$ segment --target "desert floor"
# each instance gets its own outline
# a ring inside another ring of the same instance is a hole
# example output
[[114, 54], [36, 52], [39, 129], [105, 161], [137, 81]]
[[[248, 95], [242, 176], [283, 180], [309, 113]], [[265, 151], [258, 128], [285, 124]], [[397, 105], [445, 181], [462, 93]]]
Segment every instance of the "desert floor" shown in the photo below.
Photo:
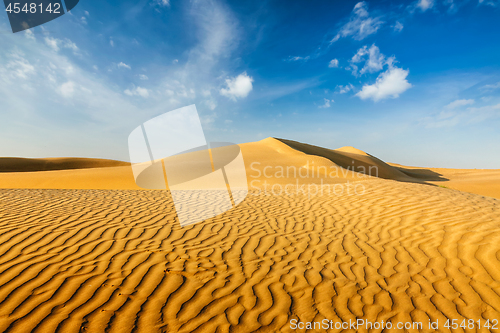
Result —
[[[439, 322], [439, 332], [451, 332], [444, 325], [447, 319], [492, 321], [500, 319], [500, 181], [499, 170], [463, 170], [410, 168], [384, 162], [352, 148], [326, 151], [297, 143], [268, 139], [241, 146], [246, 162], [259, 161], [264, 165], [315, 165], [341, 166], [352, 159], [354, 164], [377, 164], [381, 171], [380, 177], [329, 179], [333, 183], [344, 184], [349, 180], [364, 187], [362, 194], [302, 193], [275, 195], [253, 189], [241, 204], [218, 216], [190, 226], [180, 227], [169, 191], [136, 189], [129, 166], [112, 164], [84, 169], [63, 169], [45, 166], [43, 171], [0, 172], [0, 332], [291, 332], [290, 320], [347, 322], [362, 319], [373, 322], [422, 322], [421, 332], [436, 332], [427, 328], [429, 320]], [[452, 332], [496, 332], [492, 329], [459, 329]], [[249, 173], [249, 180], [263, 180]], [[333, 328], [332, 332], [356, 332]], [[418, 331], [392, 329], [384, 332]], [[277, 183], [291, 180], [273, 179]]]

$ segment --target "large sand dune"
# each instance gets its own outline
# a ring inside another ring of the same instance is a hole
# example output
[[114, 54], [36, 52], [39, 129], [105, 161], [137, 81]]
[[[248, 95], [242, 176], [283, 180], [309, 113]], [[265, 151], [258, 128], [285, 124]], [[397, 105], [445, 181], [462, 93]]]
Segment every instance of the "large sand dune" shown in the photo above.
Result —
[[[300, 167], [322, 166], [377, 165], [384, 168], [384, 177], [358, 177], [358, 173], [328, 180], [324, 183], [343, 184], [349, 181], [364, 185], [364, 193], [267, 195], [254, 191], [238, 206], [218, 216], [187, 227], [180, 227], [169, 191], [136, 191], [129, 166], [53, 171], [0, 173], [0, 264], [0, 332], [291, 332], [290, 319], [306, 322], [328, 319], [337, 322], [360, 319], [382, 322], [423, 322], [422, 332], [435, 332], [427, 328], [428, 320], [439, 321], [439, 332], [450, 332], [443, 327], [447, 319], [500, 320], [500, 204], [498, 187], [487, 185], [489, 181], [498, 181], [499, 172], [494, 170], [463, 170], [410, 168], [386, 163], [368, 154], [348, 147], [333, 151], [283, 140], [268, 139], [241, 145], [250, 180], [268, 180], [275, 183], [290, 182], [290, 178], [269, 179], [250, 168], [251, 162], [276, 169], [284, 165]], [[461, 178], [464, 189], [477, 194], [436, 186], [458, 184]], [[322, 174], [304, 178], [300, 181], [316, 183]], [[355, 332], [351, 330], [331, 330], [335, 332]], [[491, 188], [491, 195], [481, 193]]]

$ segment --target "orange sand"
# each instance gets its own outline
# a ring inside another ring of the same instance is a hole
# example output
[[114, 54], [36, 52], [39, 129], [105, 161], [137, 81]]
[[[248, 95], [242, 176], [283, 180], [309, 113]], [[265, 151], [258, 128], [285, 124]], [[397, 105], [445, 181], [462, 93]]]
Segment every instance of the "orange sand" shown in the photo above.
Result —
[[422, 322], [426, 333], [429, 319], [440, 323], [439, 332], [450, 332], [443, 327], [447, 319], [500, 320], [500, 171], [409, 168], [387, 163], [351, 147], [332, 150], [287, 141], [267, 140], [241, 145], [250, 179], [283, 185], [295, 179], [257, 177], [250, 163], [260, 162], [260, 170], [266, 166], [327, 167], [377, 165], [380, 178], [351, 173], [343, 177], [325, 179], [325, 174], [299, 179], [304, 183], [325, 180], [325, 184], [362, 184], [363, 194], [265, 195], [254, 190], [240, 205], [218, 216], [187, 227], [180, 227], [169, 191], [137, 191], [129, 166], [105, 167], [52, 171], [0, 173], [0, 281], [0, 332], [291, 332], [290, 320], [317, 321], [328, 319], [334, 322], [362, 319], [373, 321]]

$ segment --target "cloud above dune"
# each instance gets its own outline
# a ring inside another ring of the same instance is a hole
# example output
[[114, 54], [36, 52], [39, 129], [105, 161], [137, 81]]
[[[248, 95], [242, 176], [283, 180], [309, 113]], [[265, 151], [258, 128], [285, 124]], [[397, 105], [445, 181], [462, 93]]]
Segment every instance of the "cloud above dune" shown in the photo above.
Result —
[[369, 15], [368, 8], [368, 4], [363, 1], [357, 3], [354, 8], [352, 12], [348, 22], [341, 27], [339, 31], [335, 36], [329, 43], [333, 43], [339, 40], [340, 38], [351, 37], [356, 40], [362, 40], [370, 35], [375, 34], [384, 22], [378, 17], [374, 17]]
[[395, 98], [413, 86], [406, 79], [409, 73], [409, 70], [404, 70], [397, 67], [390, 67], [389, 69], [379, 75], [374, 84], [368, 85], [364, 85], [361, 90], [355, 95], [363, 100], [370, 99], [376, 102], [388, 98]]
[[456, 100], [452, 102], [445, 106], [445, 108], [450, 109], [454, 109], [462, 106], [474, 104], [474, 100], [472, 99], [462, 99], [460, 100]]
[[374, 44], [369, 48], [366, 46], [360, 48], [351, 60], [351, 67], [355, 76], [356, 76], [358, 67], [356, 64], [365, 61], [364, 67], [360, 70], [360, 74], [370, 73], [374, 73], [382, 70], [385, 64], [392, 63], [393, 59], [386, 60], [386, 57], [381, 53], [379, 48]]
[[338, 59], [332, 59], [329, 63], [328, 67], [331, 68], [337, 68], [339, 67], [339, 63]]
[[75, 86], [74, 82], [70, 81], [63, 83], [58, 89], [57, 91], [64, 97], [69, 98], [73, 96], [75, 90]]
[[128, 65], [122, 62], [121, 62], [116, 65], [120, 68], [132, 69], [130, 68], [132, 67]]
[[396, 21], [396, 23], [391, 27], [393, 28], [395, 32], [400, 32], [402, 31], [404, 27], [402, 23], [398, 21]]
[[331, 106], [330, 102], [334, 102], [333, 98], [332, 100], [331, 100], [324, 98], [324, 104], [319, 106], [319, 108], [330, 108]]
[[478, 0], [479, 4], [482, 4], [494, 7], [496, 7], [500, 6], [500, 0]]
[[349, 92], [350, 91], [354, 89], [354, 86], [350, 83], [344, 86], [340, 85], [336, 87], [338, 89], [338, 93], [340, 94], [344, 94]]
[[[432, 128], [453, 127], [462, 124], [470, 124], [479, 123], [491, 119], [500, 118], [500, 103], [495, 105], [488, 105], [480, 107], [470, 107], [466, 109], [450, 109], [446, 107], [444, 110], [435, 115], [432, 115], [421, 120], [427, 128]], [[461, 105], [469, 105], [465, 104], [461, 103]]]
[[434, 3], [434, 1], [432, 0], [419, 0], [416, 6], [423, 11], [425, 11], [433, 7]]
[[243, 73], [233, 78], [226, 79], [226, 88], [220, 89], [220, 94], [231, 99], [235, 101], [239, 98], [243, 98], [247, 97], [250, 92], [252, 91], [253, 87], [253, 78], [249, 76], [245, 71]]
[[[44, 38], [46, 45], [47, 45], [53, 50], [57, 52], [62, 48], [64, 48], [69, 49], [73, 51], [73, 53], [78, 54], [79, 50], [79, 49], [76, 44], [69, 39], [67, 38], [63, 40], [51, 37], [46, 37]], [[25, 34], [27, 35], [29, 39], [30, 38], [30, 34]], [[32, 34], [33, 38], [31, 39], [35, 39], [33, 35]]]
[[127, 89], [123, 92], [127, 95], [130, 96], [139, 96], [144, 98], [148, 98], [149, 97], [149, 93], [148, 89], [140, 87], [136, 87], [133, 89]]
[[495, 90], [500, 88], [500, 82], [498, 82], [494, 84], [488, 84], [481, 87], [480, 90], [486, 91], [490, 91]]

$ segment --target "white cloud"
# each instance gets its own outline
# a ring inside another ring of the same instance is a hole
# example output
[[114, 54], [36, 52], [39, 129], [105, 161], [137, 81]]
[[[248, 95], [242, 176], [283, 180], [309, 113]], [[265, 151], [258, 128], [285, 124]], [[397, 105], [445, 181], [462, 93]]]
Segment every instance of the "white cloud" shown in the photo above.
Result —
[[333, 98], [332, 100], [331, 100], [324, 98], [324, 104], [318, 107], [321, 108], [330, 108], [331, 105], [330, 102], [334, 102]]
[[303, 57], [299, 56], [291, 56], [285, 61], [302, 61], [307, 62], [310, 58], [310, 56]]
[[61, 40], [56, 38], [49, 37], [45, 37], [45, 43], [51, 48], [55, 51], [57, 52], [59, 51], [61, 47], [69, 49], [73, 51], [73, 53], [78, 54], [79, 50], [79, 49], [76, 44], [69, 39], [67, 37], [65, 40]]
[[70, 81], [67, 81], [60, 86], [58, 87], [57, 92], [61, 94], [63, 97], [67, 98], [71, 98], [73, 95], [75, 90], [75, 86], [74, 82]]
[[434, 3], [434, 0], [419, 0], [417, 4], [417, 7], [421, 9], [423, 11], [425, 11], [433, 7]]
[[131, 90], [127, 89], [123, 92], [127, 95], [130, 96], [140, 96], [144, 98], [150, 97], [149, 96], [149, 91], [145, 88], [139, 87], [137, 87]]
[[76, 44], [71, 41], [72, 40], [66, 39], [63, 45], [63, 47], [70, 49], [75, 53], [77, 53], [79, 50]]
[[500, 82], [495, 83], [497, 84], [491, 84], [485, 85], [480, 88], [480, 90], [488, 91], [495, 90], [499, 88], [500, 88]]
[[35, 73], [35, 68], [28, 60], [24, 58], [24, 54], [20, 52], [14, 52], [10, 54], [11, 59], [5, 66], [9, 73], [11, 77], [16, 78], [27, 79], [30, 75]]
[[361, 91], [355, 95], [364, 100], [369, 98], [376, 102], [377, 101], [388, 98], [396, 98], [412, 86], [406, 79], [410, 71], [395, 67], [389, 67], [389, 69], [379, 75], [374, 84], [370, 85], [364, 85]]
[[495, 7], [500, 6], [500, 0], [479, 0], [479, 4], [489, 5], [490, 6]]
[[49, 37], [45, 37], [45, 43], [55, 51], [59, 51], [59, 47], [58, 45], [60, 40], [59, 40], [55, 38]]
[[226, 79], [227, 88], [223, 88], [220, 90], [220, 94], [227, 97], [233, 99], [231, 100], [235, 100], [238, 98], [243, 98], [247, 96], [252, 91], [253, 87], [252, 82], [253, 82], [253, 78], [249, 76], [245, 72], [232, 79]]
[[110, 37], [110, 46], [112, 47], [116, 46], [114, 44], [114, 42]]
[[81, 22], [86, 25], [87, 23], [87, 18], [84, 16], [81, 17]]
[[470, 107], [465, 110], [448, 110], [442, 111], [438, 114], [424, 118], [423, 121], [426, 127], [431, 128], [452, 127], [461, 124], [469, 124], [482, 122], [494, 118], [500, 118], [500, 103], [495, 105], [489, 105], [481, 107]]
[[130, 69], [132, 68], [128, 65], [122, 62], [121, 62], [116, 65], [120, 68], [123, 68]]
[[472, 99], [462, 99], [460, 100], [455, 100], [444, 107], [451, 110], [462, 106], [474, 104], [474, 100]]
[[364, 67], [361, 69], [360, 74], [363, 74], [367, 72], [374, 73], [382, 70], [385, 64], [391, 64], [395, 60], [392, 58], [386, 59], [384, 55], [380, 53], [379, 48], [374, 44], [369, 48], [365, 46], [359, 49], [356, 54], [352, 57], [350, 69], [353, 71], [353, 75], [357, 75], [358, 66], [353, 64], [358, 63], [365, 61]]
[[495, 104], [497, 105], [492, 105], [480, 107], [471, 107], [467, 109], [471, 113], [471, 117], [470, 122], [473, 123], [481, 122], [492, 118], [499, 118], [500, 116], [500, 104]]
[[157, 0], [155, 1], [159, 6], [164, 7], [170, 7], [170, 0]]
[[354, 87], [350, 82], [349, 84], [344, 86], [340, 85], [336, 87], [339, 89], [338, 93], [341, 94], [347, 93], [348, 92], [354, 89]]
[[385, 62], [385, 57], [382, 53], [381, 55], [379, 48], [374, 44], [373, 44], [368, 51], [369, 55], [369, 57], [361, 71], [361, 74], [368, 72], [373, 73], [382, 70]]
[[338, 59], [332, 59], [329, 63], [328, 67], [331, 68], [337, 68], [339, 67], [339, 63]]
[[149, 79], [148, 76], [144, 75], [145, 74], [140, 74], [139, 77], [141, 80], [148, 80]]
[[460, 123], [461, 119], [464, 117], [464, 113], [459, 113], [452, 111], [441, 111], [440, 113], [434, 116], [424, 118], [423, 121], [427, 128], [434, 128], [451, 127], [455, 126]]
[[398, 21], [393, 25], [395, 26], [392, 26], [395, 32], [400, 32], [402, 31], [404, 27], [403, 24]]
[[207, 100], [205, 103], [210, 110], [214, 110], [217, 106], [217, 105], [214, 100]]
[[340, 30], [337, 34], [331, 41], [331, 43], [335, 42], [341, 38], [352, 36], [356, 40], [362, 40], [368, 36], [377, 32], [378, 30], [384, 22], [378, 17], [371, 17], [368, 12], [368, 7], [367, 3], [363, 1], [356, 4], [352, 12], [349, 20]]
[[88, 16], [89, 16], [89, 12], [88, 11], [84, 11], [85, 15]]
[[26, 38], [33, 40], [36, 40], [34, 33], [30, 30], [32, 29], [28, 29], [24, 31], [26, 32], [24, 33]]

